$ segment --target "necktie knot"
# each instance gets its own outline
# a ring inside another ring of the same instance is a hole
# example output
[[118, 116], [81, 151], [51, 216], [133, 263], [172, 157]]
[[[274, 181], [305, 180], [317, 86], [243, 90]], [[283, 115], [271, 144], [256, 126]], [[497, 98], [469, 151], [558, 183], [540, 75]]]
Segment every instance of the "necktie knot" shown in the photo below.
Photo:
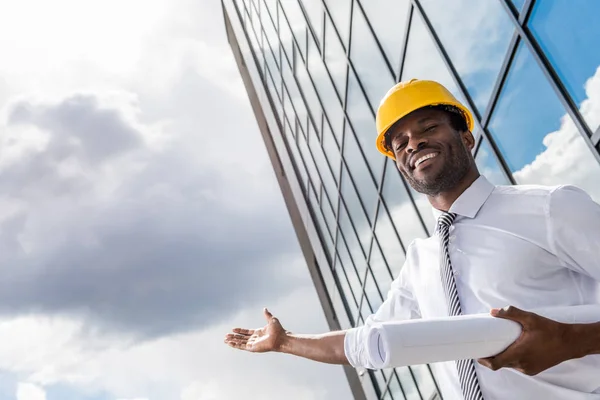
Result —
[[448, 229], [452, 224], [456, 218], [457, 214], [453, 213], [445, 212], [438, 218], [437, 227], [437, 231], [448, 230]]

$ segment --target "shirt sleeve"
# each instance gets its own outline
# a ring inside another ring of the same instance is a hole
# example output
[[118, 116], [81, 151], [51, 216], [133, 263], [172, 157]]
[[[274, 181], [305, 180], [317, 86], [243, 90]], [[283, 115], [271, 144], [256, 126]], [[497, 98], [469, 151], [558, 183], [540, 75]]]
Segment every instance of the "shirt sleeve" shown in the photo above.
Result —
[[574, 186], [560, 186], [551, 193], [548, 208], [548, 225], [549, 239], [554, 252], [564, 265], [566, 267], [600, 281], [600, 205], [593, 200], [586, 192]]
[[362, 326], [348, 330], [346, 333], [344, 341], [344, 348], [345, 354], [350, 364], [354, 367], [358, 367], [374, 369], [373, 365], [369, 362], [366, 350], [367, 334], [370, 327], [375, 323], [393, 320], [398, 320], [420, 318], [420, 312], [411, 288], [410, 279], [409, 256], [401, 270], [399, 275], [392, 283], [390, 289], [384, 302], [375, 313], [370, 315]]

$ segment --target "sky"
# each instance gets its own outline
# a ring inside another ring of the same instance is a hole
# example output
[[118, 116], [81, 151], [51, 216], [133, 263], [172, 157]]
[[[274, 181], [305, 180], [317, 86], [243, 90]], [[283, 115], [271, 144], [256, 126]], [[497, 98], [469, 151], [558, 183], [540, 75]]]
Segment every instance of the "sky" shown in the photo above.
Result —
[[225, 35], [220, 2], [183, 0], [0, 1], [0, 10], [0, 202], [0, 398], [11, 400], [203, 400], [247, 398], [278, 399], [315, 399], [348, 398], [350, 394], [342, 368], [277, 354], [251, 354], [229, 348], [222, 341], [233, 326], [258, 327], [265, 323], [261, 307], [268, 306], [288, 330], [309, 333], [328, 329]]

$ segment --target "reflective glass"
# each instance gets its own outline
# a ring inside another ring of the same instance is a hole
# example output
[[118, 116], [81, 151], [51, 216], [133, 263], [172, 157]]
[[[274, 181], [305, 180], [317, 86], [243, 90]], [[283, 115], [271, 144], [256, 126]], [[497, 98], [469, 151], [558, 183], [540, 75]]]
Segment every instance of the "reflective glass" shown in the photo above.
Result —
[[396, 74], [399, 65], [404, 33], [406, 26], [409, 9], [409, 0], [369, 0], [360, 2], [372, 27], [388, 58]]
[[436, 391], [435, 384], [432, 375], [430, 371], [426, 365], [420, 364], [422, 365], [415, 365], [410, 367], [417, 383], [419, 389], [424, 399], [430, 399]]
[[452, 1], [452, 7], [441, 7], [438, 0], [421, 0], [422, 5], [441, 42], [471, 95], [477, 108], [482, 114], [489, 101], [491, 93], [509, 45], [514, 28], [512, 23], [500, 1], [480, 1], [464, 0]]
[[328, 241], [326, 240], [328, 235], [326, 226], [320, 209], [318, 204], [318, 200], [316, 195], [311, 185], [309, 185], [308, 188], [310, 206], [313, 212], [313, 216], [316, 218], [315, 225], [321, 236], [329, 247], [326, 249], [331, 255], [333, 249], [331, 240]]
[[[335, 273], [340, 283], [341, 291], [347, 302], [350, 312], [351, 319], [355, 321], [358, 314], [358, 302], [355, 298], [355, 296], [350, 286], [346, 275], [346, 271], [340, 266], [336, 266]], [[358, 289], [360, 290], [360, 286]]]
[[384, 260], [378, 245], [376, 241], [373, 241], [369, 262], [373, 275], [376, 281], [377, 286], [381, 295], [385, 298], [390, 288], [392, 282], [392, 278], [387, 266]]
[[[285, 0], [280, 2], [283, 7], [292, 31], [295, 38], [298, 43], [301, 54], [303, 58], [306, 58], [306, 28], [307, 30], [306, 20], [298, 3], [298, 0]], [[280, 26], [286, 24], [285, 19], [282, 14], [280, 17]]]
[[[278, 49], [279, 40], [276, 29], [274, 23], [276, 23], [276, 17], [274, 13], [266, 9], [265, 5], [262, 4], [261, 16], [261, 20], [263, 28], [265, 32], [267, 41], [274, 53], [274, 55], [277, 65], [279, 65], [279, 52], [274, 50]], [[271, 9], [275, 11], [275, 8]]]
[[339, 202], [339, 211], [338, 223], [340, 231], [341, 231], [347, 247], [354, 263], [358, 277], [362, 282], [366, 268], [366, 259], [356, 235], [350, 222], [344, 202]]
[[269, 93], [273, 101], [274, 107], [274, 111], [279, 121], [282, 121], [283, 116], [281, 103], [278, 97], [278, 94], [273, 83], [272, 75], [267, 76], [267, 84]]
[[309, 146], [325, 188], [330, 198], [337, 198], [337, 186], [330, 169], [329, 168], [325, 159], [325, 157], [317, 136], [313, 134], [309, 139]]
[[[407, 397], [405, 397], [404, 393], [395, 375], [394, 375], [391, 380], [389, 384], [389, 390], [394, 400], [403, 400], [407, 399]], [[409, 396], [409, 400], [415, 399], [415, 397], [410, 398]]]
[[510, 182], [506, 176], [486, 138], [484, 137], [482, 141], [475, 157], [475, 160], [480, 173], [486, 177], [489, 181], [497, 185], [509, 185]]
[[512, 2], [515, 6], [518, 11], [521, 11], [524, 5], [525, 1], [526, 0], [511, 0]]
[[324, 110], [330, 123], [338, 142], [341, 143], [342, 131], [344, 119], [343, 112], [340, 101], [337, 95], [323, 63], [319, 56], [316, 46], [312, 40], [309, 43], [309, 56], [308, 60], [309, 66], [309, 72], [315, 84], [319, 96], [323, 104]]
[[597, 20], [600, 13], [600, 2], [592, 0], [582, 1], [574, 3], [566, 0], [560, 1], [537, 1], [530, 17], [528, 25], [554, 68], [578, 106], [583, 116], [593, 132], [600, 126], [600, 53], [597, 49], [600, 41], [600, 25]]
[[325, 0], [326, 4], [340, 36], [345, 47], [348, 43], [350, 24], [350, 17], [352, 0]]
[[262, 6], [261, 12], [266, 9], [270, 12], [274, 20], [276, 21], [276, 10], [277, 0], [264, 0], [264, 3], [260, 6]]
[[381, 52], [368, 26], [364, 16], [359, 7], [356, 7], [353, 13], [352, 38], [350, 57], [369, 99], [372, 108], [376, 109], [384, 95], [394, 84], [394, 77], [389, 69]]
[[323, 19], [324, 11], [321, 0], [301, 0], [305, 10], [306, 10], [309, 19], [314, 32], [317, 38], [319, 44], [321, 44], [323, 40]]
[[371, 228], [356, 192], [347, 172], [345, 169], [342, 170], [341, 194], [355, 228], [363, 250], [367, 254], [370, 243], [371, 235]]
[[315, 122], [320, 121], [321, 113], [321, 107], [317, 98], [316, 93], [308, 75], [305, 65], [300, 60], [296, 65], [295, 71], [297, 79], [309, 109]]
[[322, 195], [321, 200], [321, 205], [327, 226], [331, 236], [333, 238], [335, 237], [337, 224], [335, 214], [333, 210], [332, 205], [334, 208], [338, 201], [336, 201], [331, 205], [330, 198], [326, 195]]
[[380, 205], [375, 228], [375, 236], [381, 247], [384, 256], [392, 273], [392, 277], [395, 278], [399, 275], [400, 270], [404, 264], [405, 260], [405, 254], [394, 228], [383, 205]]
[[[408, 367], [404, 367], [400, 368], [396, 368], [396, 373], [405, 394], [408, 399], [416, 399], [421, 397], [413, 379], [411, 375]], [[422, 397], [426, 399], [429, 397]]]
[[298, 87], [294, 78], [292, 71], [287, 63], [283, 63], [282, 76], [285, 86], [287, 89], [293, 105], [293, 108], [301, 125], [303, 131], [306, 132], [307, 128], [308, 114], [306, 107], [298, 89]]
[[332, 133], [328, 123], [324, 121], [323, 128], [323, 148], [324, 152], [332, 171], [335, 181], [338, 182], [339, 178], [341, 158], [340, 152], [337, 144]]
[[336, 86], [337, 91], [342, 99], [345, 95], [345, 90], [347, 67], [348, 63], [347, 62], [345, 51], [338, 38], [333, 28], [333, 25], [330, 18], [327, 16], [326, 21], [325, 36], [326, 34], [325, 49], [325, 61], [328, 69]]
[[298, 150], [295, 140], [294, 136], [292, 136], [293, 130], [288, 122], [286, 120], [286, 125], [285, 132], [291, 154], [297, 168], [300, 179], [300, 184], [305, 191], [307, 185], [308, 179], [308, 175], [303, 161]]
[[392, 220], [403, 242], [408, 244], [416, 238], [421, 238], [428, 237], [419, 219], [416, 211], [410, 199], [403, 183], [402, 178], [391, 158], [386, 167], [383, 189], [382, 190], [382, 195], [387, 205]]
[[382, 166], [384, 158], [377, 150], [375, 146], [376, 129], [375, 126], [375, 119], [353, 73], [349, 71], [348, 88], [348, 93], [346, 111], [369, 165], [374, 176], [379, 176]]
[[303, 159], [309, 173], [309, 175], [315, 187], [318, 188], [321, 183], [321, 180], [317, 172], [317, 169], [308, 148], [305, 138], [303, 134], [298, 134], [298, 146]]
[[379, 291], [374, 279], [372, 271], [368, 270], [365, 282], [365, 294], [370, 306], [371, 312], [376, 312], [383, 302], [383, 298]]
[[597, 162], [570, 118], [566, 113], [556, 95], [527, 48], [521, 44], [499, 98], [497, 106], [490, 122], [490, 129], [516, 181], [520, 183], [545, 184], [551, 185], [568, 183], [576, 185], [589, 192], [596, 200], [600, 199], [600, 186], [597, 179], [600, 174], [600, 164]]
[[286, 58], [291, 62], [293, 61], [293, 42], [292, 33], [290, 29], [289, 25], [284, 17], [281, 5], [278, 6], [279, 12], [279, 35], [281, 43], [283, 47], [284, 52], [281, 56], [283, 63]]
[[371, 372], [374, 376], [379, 390], [380, 395], [384, 393], [386, 390], [386, 383], [387, 383], [386, 379], [381, 370], [375, 370]]
[[413, 78], [420, 79], [425, 79], [437, 81], [443, 85], [456, 96], [458, 100], [467, 105], [465, 100], [455, 83], [432, 39], [430, 34], [419, 12], [415, 8], [413, 15], [402, 73], [402, 82]]
[[363, 276], [361, 276], [355, 267], [351, 259], [345, 241], [338, 231], [337, 249], [339, 257], [339, 261], [343, 264], [339, 267], [343, 269], [347, 280], [350, 286], [358, 307], [362, 291], [362, 282]]
[[378, 199], [377, 189], [363, 157], [351, 129], [347, 128], [345, 136], [344, 157], [347, 165], [350, 171], [370, 220], [372, 221]]

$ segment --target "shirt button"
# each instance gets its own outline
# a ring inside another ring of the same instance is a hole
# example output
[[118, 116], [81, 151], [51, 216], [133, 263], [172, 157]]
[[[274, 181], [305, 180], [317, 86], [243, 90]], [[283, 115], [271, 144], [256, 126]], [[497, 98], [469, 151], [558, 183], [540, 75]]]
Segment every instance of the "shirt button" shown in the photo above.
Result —
[[454, 241], [456, 237], [456, 235], [450, 235], [449, 238], [450, 241]]

